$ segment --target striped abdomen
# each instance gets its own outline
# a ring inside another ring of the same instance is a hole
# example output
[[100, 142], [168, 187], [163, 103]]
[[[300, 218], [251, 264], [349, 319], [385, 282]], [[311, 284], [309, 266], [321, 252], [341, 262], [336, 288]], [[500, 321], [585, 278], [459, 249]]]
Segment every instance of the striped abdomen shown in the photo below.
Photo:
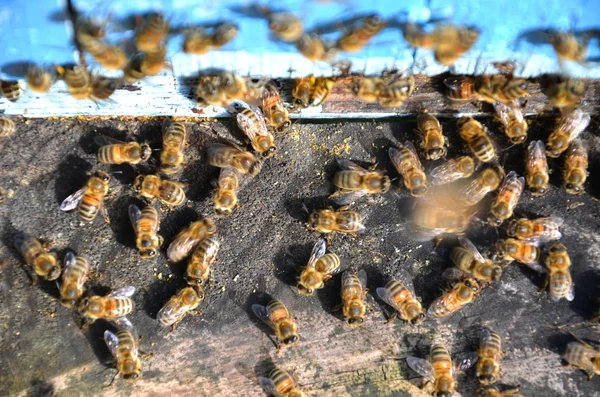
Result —
[[339, 256], [333, 253], [328, 253], [318, 258], [314, 265], [315, 269], [320, 273], [325, 274], [330, 274], [337, 269], [340, 265], [340, 260]]
[[182, 188], [180, 184], [167, 180], [163, 180], [161, 183], [158, 194], [158, 199], [168, 205], [173, 206], [178, 206], [184, 204], [186, 198], [185, 193]]
[[103, 202], [103, 196], [92, 194], [86, 194], [82, 198], [78, 205], [78, 211], [80, 219], [85, 222], [90, 222], [94, 220], [98, 214]]
[[277, 391], [283, 395], [285, 395], [295, 388], [295, 381], [287, 372], [276, 367], [270, 372], [269, 377], [273, 382]]
[[69, 94], [77, 99], [84, 99], [88, 98], [91, 91], [90, 77], [88, 72], [84, 68], [80, 67], [73, 67], [75, 68], [65, 70], [65, 81], [67, 85]]
[[159, 229], [159, 216], [158, 212], [153, 206], [147, 206], [142, 209], [140, 217], [137, 224], [137, 234], [149, 234], [153, 235], [157, 233]]
[[551, 270], [549, 285], [549, 292], [552, 298], [557, 299], [566, 298], [571, 290], [572, 286], [572, 278], [570, 272], [567, 270], [563, 271], [559, 271], [553, 272]]
[[448, 351], [444, 346], [440, 345], [435, 345], [431, 348], [430, 355], [430, 361], [434, 370], [434, 375], [436, 379], [442, 376], [447, 375], [452, 376], [453, 366], [452, 360], [450, 355]]
[[594, 366], [594, 361], [597, 361], [600, 354], [594, 350], [578, 342], [573, 341], [568, 344], [566, 351], [563, 357], [568, 363], [579, 368], [587, 370], [593, 370]]
[[118, 298], [112, 297], [110, 298], [105, 298], [104, 307], [104, 318], [110, 319], [114, 319], [125, 316], [133, 311], [134, 305], [132, 298]]
[[341, 296], [343, 302], [347, 302], [351, 300], [362, 299], [363, 295], [363, 288], [362, 284], [360, 280], [356, 274], [346, 273], [342, 280], [342, 285], [341, 289], [342, 293]]
[[283, 320], [290, 318], [290, 313], [282, 302], [278, 300], [272, 300], [267, 306], [267, 311], [271, 320], [275, 324]]
[[481, 134], [476, 137], [468, 142], [468, 145], [473, 154], [482, 162], [491, 162], [495, 160], [496, 156], [495, 149], [490, 138], [485, 134]]
[[352, 211], [339, 211], [335, 213], [335, 217], [336, 227], [335, 231], [344, 232], [355, 232], [363, 229], [362, 218], [360, 214], [356, 212]]
[[363, 182], [363, 175], [356, 171], [346, 170], [342, 170], [344, 171], [339, 171], [334, 175], [333, 182], [334, 185], [340, 188], [348, 190], [357, 190], [362, 188]]
[[12, 102], [17, 101], [20, 95], [21, 90], [18, 81], [8, 81], [0, 80], [0, 89], [5, 98]]

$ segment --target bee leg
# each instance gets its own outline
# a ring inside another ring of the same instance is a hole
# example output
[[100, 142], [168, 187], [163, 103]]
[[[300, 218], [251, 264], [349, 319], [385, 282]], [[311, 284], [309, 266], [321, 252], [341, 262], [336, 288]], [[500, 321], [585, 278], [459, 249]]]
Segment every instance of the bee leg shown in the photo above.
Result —
[[119, 373], [118, 369], [112, 378], [108, 385], [102, 386], [105, 388], [107, 388], [111, 386], [118, 375], [119, 375], [120, 371]]
[[395, 319], [397, 316], [397, 312], [395, 311], [387, 318], [386, 325], [387, 325], [391, 324]]
[[593, 347], [589, 344], [578, 337], [570, 331], [568, 331], [571, 336], [578, 342], [583, 345], [589, 348], [594, 349], [594, 347]]
[[439, 244], [443, 241], [444, 238], [441, 234], [434, 239], [434, 250], [438, 248]]
[[337, 305], [331, 308], [332, 313], [333, 312], [336, 312], [342, 310], [343, 304], [338, 304], [340, 305]]
[[102, 214], [106, 223], [111, 224], [110, 219], [108, 215], [108, 213], [105, 206], [103, 204], [101, 208]]
[[541, 289], [537, 292], [537, 294], [541, 294], [543, 292], [548, 288], [550, 277], [546, 277], [544, 284]]
[[202, 316], [205, 314], [202, 311], [198, 310], [191, 310], [188, 312], [192, 315], [198, 316]]

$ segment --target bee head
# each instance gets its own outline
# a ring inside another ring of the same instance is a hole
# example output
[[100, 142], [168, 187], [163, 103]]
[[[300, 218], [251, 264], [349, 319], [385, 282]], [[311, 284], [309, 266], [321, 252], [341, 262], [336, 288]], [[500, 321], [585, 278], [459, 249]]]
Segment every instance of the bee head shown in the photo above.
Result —
[[381, 180], [381, 193], [385, 193], [390, 189], [391, 185], [391, 181], [389, 177], [387, 176], [383, 176]]
[[144, 182], [144, 176], [142, 175], [138, 175], [134, 181], [132, 186], [134, 191], [139, 192], [142, 190], [143, 180]]
[[[230, 208], [215, 208], [215, 215], [219, 217], [227, 217], [231, 216], [232, 212], [232, 209]], [[226, 202], [222, 202], [223, 205], [227, 205], [227, 203]]]
[[488, 223], [493, 226], [498, 227], [503, 223], [503, 220], [502, 220], [491, 214], [488, 217]]
[[298, 335], [293, 335], [283, 340], [283, 343], [286, 345], [291, 345], [297, 342], [299, 339]]
[[522, 135], [523, 133], [523, 131], [521, 127], [518, 127], [514, 128], [513, 132], [518, 135], [511, 138], [511, 142], [514, 144], [519, 144], [525, 142], [527, 135]]
[[496, 281], [500, 279], [502, 275], [502, 268], [497, 266], [496, 268], [495, 266], [492, 272], [492, 276], [491, 276], [493, 281]]
[[425, 186], [420, 186], [416, 188], [411, 190], [411, 194], [415, 197], [419, 197], [424, 195], [427, 191], [427, 187]]
[[209, 234], [213, 234], [216, 233], [216, 226], [214, 222], [211, 218], [204, 218], [203, 221], [203, 223], [206, 229]]
[[262, 156], [265, 158], [269, 158], [276, 154], [277, 149], [276, 146], [272, 145], [274, 146], [270, 146], [266, 151], [262, 153]]
[[152, 151], [151, 147], [147, 144], [143, 144], [142, 146], [141, 144], [141, 157], [142, 161], [147, 161], [150, 157], [152, 153]]
[[347, 322], [350, 327], [357, 327], [363, 325], [364, 321], [364, 318], [362, 317], [355, 317], [357, 318], [352, 317], [350, 318], [348, 318]]
[[149, 250], [140, 251], [140, 254], [142, 258], [146, 259], [153, 258], [158, 254], [157, 250], [153, 249], [149, 249]]
[[452, 396], [452, 392], [446, 391], [439, 391], [436, 393], [436, 397], [450, 397]]
[[418, 325], [422, 323], [425, 319], [425, 313], [421, 312], [418, 315], [411, 320], [411, 324], [414, 325]]
[[308, 108], [308, 103], [303, 101], [300, 99], [296, 99], [294, 102], [297, 106], [305, 108]]

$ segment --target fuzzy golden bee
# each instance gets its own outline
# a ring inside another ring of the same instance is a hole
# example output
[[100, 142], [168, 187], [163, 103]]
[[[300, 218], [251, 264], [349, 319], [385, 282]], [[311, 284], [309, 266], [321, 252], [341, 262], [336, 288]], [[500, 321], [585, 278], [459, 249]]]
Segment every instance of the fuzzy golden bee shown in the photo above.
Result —
[[600, 351], [587, 343], [576, 337], [572, 334], [576, 339], [576, 341], [569, 342], [565, 352], [563, 358], [569, 365], [577, 368], [584, 372], [588, 377], [588, 382], [592, 379], [594, 375], [600, 375]]
[[57, 279], [61, 276], [62, 267], [57, 255], [55, 253], [51, 252], [36, 238], [24, 234], [20, 234], [15, 237], [14, 242], [16, 248], [24, 258], [26, 263], [31, 266], [35, 274], [34, 282], [40, 277], [46, 280], [52, 281]]
[[77, 208], [80, 220], [84, 222], [90, 222], [94, 220], [100, 211], [102, 211], [107, 222], [109, 222], [104, 205], [104, 200], [108, 192], [111, 179], [110, 175], [102, 171], [95, 171], [89, 179], [85, 186], [66, 198], [60, 205], [60, 211], [67, 212]]
[[241, 174], [248, 174], [251, 176], [256, 176], [260, 171], [262, 167], [262, 162], [251, 153], [236, 146], [214, 143], [207, 150], [208, 163], [213, 166], [223, 168], [233, 168]]
[[503, 353], [502, 348], [502, 342], [500, 336], [495, 332], [487, 328], [483, 328], [480, 334], [480, 342], [478, 352], [478, 361], [476, 367], [476, 376], [479, 382], [484, 385], [489, 385], [495, 383], [498, 379], [501, 371], [500, 362]]
[[155, 51], [151, 52], [143, 53], [140, 64], [139, 69], [142, 75], [147, 76], [154, 76], [161, 72], [165, 67], [170, 68], [170, 64], [166, 61], [167, 51], [167, 47], [162, 43]]
[[40, 93], [47, 93], [54, 82], [56, 78], [56, 73], [38, 65], [32, 65], [27, 68], [25, 78], [27, 83], [27, 87], [31, 90]]
[[516, 261], [520, 263], [533, 266], [540, 259], [540, 250], [536, 241], [518, 240], [511, 238], [503, 240], [498, 240], [494, 245], [494, 259], [503, 261], [505, 263], [509, 263], [513, 261]]
[[322, 77], [317, 77], [311, 87], [309, 97], [309, 102], [308, 102], [310, 106], [319, 106], [323, 104], [327, 98], [333, 87], [336, 81], [336, 77], [324, 77], [320, 76]]
[[422, 113], [417, 117], [418, 131], [422, 137], [421, 146], [425, 153], [426, 160], [437, 160], [446, 156], [447, 152], [448, 142], [446, 138], [442, 133], [442, 127], [439, 121], [435, 116], [426, 113]]
[[500, 102], [494, 102], [494, 108], [500, 120], [505, 128], [505, 133], [513, 144], [521, 144], [525, 142], [527, 138], [528, 125], [523, 116], [523, 112], [520, 108], [508, 106]]
[[80, 314], [91, 322], [100, 319], [115, 321], [120, 318], [126, 316], [134, 310], [134, 303], [131, 298], [135, 292], [135, 287], [131, 286], [127, 286], [113, 291], [105, 296], [100, 296], [96, 295], [83, 298], [80, 302], [78, 309]]
[[61, 281], [57, 283], [60, 293], [60, 301], [63, 306], [69, 308], [73, 308], [81, 297], [85, 291], [84, 285], [88, 277], [90, 270], [90, 266], [87, 259], [82, 256], [77, 256], [71, 251], [67, 251], [64, 260], [64, 268]]
[[261, 377], [257, 380], [265, 392], [276, 397], [306, 397], [305, 393], [299, 388], [295, 379], [295, 378], [286, 371], [279, 367], [275, 367], [270, 372], [268, 378]]
[[297, 109], [299, 107], [306, 108], [309, 106], [312, 89], [317, 79], [312, 75], [308, 76], [309, 77], [296, 78], [294, 84], [292, 91], [292, 96], [294, 99], [294, 105]]
[[488, 259], [483, 257], [479, 251], [471, 241], [465, 238], [459, 237], [460, 247], [454, 247], [451, 253], [450, 258], [457, 268], [464, 272], [469, 273], [478, 280], [485, 281], [498, 281], [502, 275], [502, 268]]
[[186, 130], [185, 125], [179, 122], [175, 122], [166, 117], [163, 123], [162, 131], [163, 137], [163, 146], [160, 157], [161, 162], [160, 171], [167, 175], [171, 175], [181, 171], [183, 169], [184, 157], [183, 149], [184, 149], [186, 141]]
[[11, 135], [15, 132], [16, 128], [15, 124], [13, 120], [9, 118], [4, 116], [0, 116], [0, 137], [7, 137]]
[[572, 142], [570, 146], [567, 150], [564, 164], [563, 181], [566, 192], [570, 194], [581, 195], [584, 191], [584, 185], [586, 181], [588, 173], [588, 153], [587, 148], [581, 141], [577, 140]]
[[414, 23], [409, 22], [404, 25], [403, 31], [402, 29], [404, 39], [414, 48], [421, 48], [428, 49], [432, 48], [435, 44], [434, 40], [434, 36], [429, 32], [425, 32], [420, 26]]
[[249, 105], [242, 101], [236, 100], [230, 104], [236, 114], [236, 120], [239, 127], [248, 137], [254, 150], [261, 154], [265, 158], [269, 158], [273, 156], [277, 150], [273, 136], [267, 127], [267, 121], [259, 108]]
[[302, 19], [288, 12], [274, 12], [266, 6], [259, 6], [259, 11], [268, 18], [268, 26], [271, 32], [275, 35], [277, 39], [287, 42], [293, 43], [300, 39], [304, 33], [304, 28]]
[[475, 100], [479, 100], [479, 96], [475, 89], [475, 80], [471, 78], [464, 76], [457, 76], [444, 79], [443, 82], [446, 88], [446, 94], [449, 99], [458, 103], [463, 103], [470, 102]]
[[145, 54], [139, 51], [138, 53], [131, 55], [128, 61], [123, 70], [123, 80], [127, 83], [134, 83], [141, 80], [147, 76], [143, 73], [142, 66], [145, 61]]
[[127, 61], [127, 57], [124, 51], [117, 46], [111, 45], [105, 42], [103, 39], [94, 37], [86, 34], [78, 33], [77, 36], [77, 40], [83, 49], [91, 55], [97, 63], [101, 65], [104, 68], [110, 70], [119, 70], [125, 67]]
[[401, 319], [407, 321], [413, 325], [420, 325], [425, 319], [425, 315], [420, 300], [415, 293], [412, 278], [408, 272], [401, 270], [398, 279], [393, 279], [387, 282], [384, 287], [379, 287], [375, 290], [379, 298], [394, 309], [394, 313], [388, 318], [388, 322], [392, 321], [395, 317], [399, 315]]
[[565, 222], [562, 218], [554, 216], [548, 216], [529, 220], [531, 219], [524, 218], [514, 219], [509, 222], [507, 229], [507, 234], [512, 237], [522, 240], [545, 242], [552, 240], [559, 240], [562, 236], [558, 228]]
[[199, 243], [213, 236], [216, 232], [216, 226], [214, 222], [211, 218], [205, 218], [192, 223], [187, 227], [183, 228], [173, 239], [167, 250], [167, 257], [172, 262], [178, 262], [186, 258], [194, 248], [198, 246]]
[[229, 103], [229, 99], [221, 87], [221, 79], [217, 76], [202, 76], [199, 81], [196, 92], [198, 103], [203, 106], [210, 105], [214, 105], [225, 106]]
[[412, 216], [413, 222], [417, 229], [417, 239], [425, 241], [446, 234], [451, 234], [460, 235], [464, 233], [471, 222], [472, 214], [468, 211], [458, 205], [453, 209], [445, 208], [436, 203], [426, 199], [420, 199], [417, 203]]
[[186, 196], [183, 189], [184, 185], [178, 182], [164, 179], [162, 179], [157, 175], [138, 175], [134, 181], [133, 186], [133, 190], [144, 197], [150, 200], [156, 200], [170, 207], [176, 207], [184, 204], [186, 200]]
[[292, 125], [289, 118], [289, 113], [282, 100], [278, 90], [273, 83], [267, 83], [263, 94], [262, 107], [264, 114], [270, 125], [276, 132], [283, 133]]
[[369, 194], [376, 194], [388, 192], [391, 183], [389, 177], [385, 175], [380, 171], [375, 170], [376, 164], [368, 170], [360, 166], [349, 160], [338, 159], [337, 162], [341, 170], [334, 175], [333, 184], [341, 190], [334, 193], [329, 197], [334, 203], [341, 206], [350, 204], [362, 197]]
[[438, 27], [432, 32], [432, 36], [434, 44], [434, 55], [437, 61], [444, 66], [448, 66], [452, 65], [474, 45], [479, 38], [480, 32], [476, 29], [460, 26], [447, 25]]
[[376, 77], [370, 77], [354, 78], [353, 91], [357, 97], [366, 102], [371, 103], [377, 103], [386, 107], [397, 107], [401, 106], [407, 98], [411, 96], [415, 89], [415, 81], [413, 75], [403, 78], [398, 75], [392, 75], [386, 78]]
[[157, 315], [157, 319], [160, 324], [165, 327], [171, 327], [171, 330], [174, 330], [178, 324], [189, 312], [194, 311], [205, 298], [205, 293], [203, 288], [197, 284], [192, 287], [186, 287], [181, 289], [172, 297], [167, 302], [159, 311]]
[[286, 346], [291, 346], [298, 342], [300, 339], [298, 332], [298, 326], [294, 318], [283, 303], [278, 300], [272, 300], [265, 306], [258, 304], [253, 304], [251, 308], [255, 315], [264, 322], [275, 332], [277, 348], [280, 349], [282, 343]]
[[338, 55], [338, 50], [331, 44], [327, 42], [321, 37], [313, 33], [312, 34], [304, 33], [300, 37], [295, 43], [295, 45], [298, 50], [304, 57], [313, 62], [318, 61], [328, 62], [334, 59]]
[[139, 51], [146, 53], [152, 53], [157, 51], [164, 42], [169, 30], [169, 24], [165, 17], [161, 13], [153, 12], [146, 16], [145, 20], [139, 27], [136, 32], [134, 40], [136, 46]]
[[212, 47], [219, 48], [225, 45], [230, 42], [236, 37], [239, 32], [239, 29], [237, 25], [231, 22], [221, 22], [214, 26], [214, 30], [212, 35], [210, 39]]
[[219, 88], [226, 97], [228, 102], [232, 102], [234, 100], [239, 100], [245, 98], [247, 91], [247, 80], [239, 75], [235, 73], [227, 71], [221, 71], [217, 76], [219, 84]]
[[132, 324], [125, 318], [121, 318], [117, 323], [119, 329], [116, 334], [109, 330], [104, 331], [104, 340], [109, 350], [116, 361], [116, 366], [118, 371], [117, 375], [122, 374], [125, 380], [130, 381], [138, 379], [141, 375], [142, 371], [142, 366], [138, 344], [138, 338], [136, 338], [135, 331]]
[[587, 39], [579, 40], [572, 34], [561, 32], [557, 32], [551, 36], [550, 42], [552, 45], [559, 59], [580, 62], [586, 61], [587, 53]]
[[361, 19], [361, 25], [344, 33], [337, 42], [336, 48], [345, 52], [357, 52], [364, 48], [373, 37], [378, 34], [387, 26], [387, 22], [378, 15], [374, 14], [365, 17]]
[[431, 170], [430, 175], [432, 178], [432, 184], [437, 185], [448, 184], [460, 179], [470, 177], [474, 172], [476, 167], [475, 162], [471, 156], [462, 156], [457, 158], [449, 160]]
[[470, 117], [464, 117], [458, 120], [457, 125], [459, 129], [459, 133], [461, 137], [465, 142], [475, 157], [482, 162], [487, 163], [496, 161], [497, 157], [495, 145], [488, 133], [488, 130], [479, 122]]
[[394, 166], [403, 179], [404, 185], [410, 192], [412, 196], [417, 197], [423, 196], [427, 191], [427, 177], [416, 150], [410, 141], [406, 141], [403, 146], [401, 146], [397, 149], [391, 146], [388, 151], [390, 158]]
[[550, 106], [556, 107], [560, 109], [564, 109], [571, 110], [582, 103], [584, 96], [585, 98], [586, 88], [584, 81], [579, 79], [570, 78], [562, 81], [555, 82], [543, 88], [544, 94], [548, 97]]
[[475, 78], [474, 85], [474, 89], [477, 93], [478, 99], [492, 104], [497, 102], [516, 107], [519, 99], [531, 96], [527, 90], [528, 84], [526, 80], [498, 74], [493, 76], [486, 75]]
[[202, 55], [208, 53], [212, 48], [212, 36], [208, 30], [204, 27], [193, 27], [185, 31], [183, 35], [183, 52], [187, 54]]
[[100, 163], [107, 164], [122, 164], [126, 163], [133, 164], [137, 164], [142, 161], [147, 161], [150, 157], [153, 151], [147, 143], [142, 144], [135, 142], [125, 142], [103, 135], [98, 135], [94, 137], [94, 141], [99, 147], [97, 158]]
[[563, 244], [556, 243], [548, 248], [548, 254], [545, 259], [545, 263], [548, 270], [548, 276], [546, 281], [546, 285], [549, 291], [549, 295], [552, 301], [556, 302], [563, 298], [571, 302], [574, 298], [574, 286], [571, 274], [570, 272], [571, 262], [567, 249]]
[[6, 99], [12, 102], [16, 102], [19, 99], [21, 91], [20, 85], [18, 81], [0, 80], [0, 90]]
[[548, 189], [549, 175], [545, 146], [543, 142], [538, 140], [539, 141], [532, 141], [528, 147], [525, 164], [526, 166], [526, 179], [527, 185], [532, 196], [541, 196], [547, 193]]
[[475, 391], [472, 397], [524, 397], [518, 393], [521, 386], [511, 387], [502, 391], [495, 385], [489, 386], [482, 386]]
[[186, 280], [189, 285], [203, 285], [210, 276], [212, 264], [216, 261], [216, 257], [220, 247], [220, 242], [217, 236], [212, 236], [200, 242], [194, 250], [191, 256], [186, 269]]
[[362, 222], [363, 218], [359, 213], [345, 209], [340, 209], [336, 210], [330, 209], [324, 209], [320, 210], [315, 210], [310, 213], [308, 225], [310, 228], [324, 234], [337, 232], [342, 233], [346, 233], [355, 236], [359, 232], [365, 229], [365, 227]]
[[158, 234], [160, 227], [160, 217], [158, 211], [150, 205], [146, 206], [141, 210], [136, 205], [131, 204], [128, 209], [129, 218], [134, 230], [136, 239], [136, 246], [139, 251], [142, 258], [153, 258], [157, 256], [164, 240], [162, 236]]
[[216, 217], [227, 217], [231, 215], [238, 202], [237, 194], [240, 187], [240, 175], [234, 168], [222, 168], [220, 172], [213, 199], [214, 203], [214, 209]]
[[341, 297], [342, 303], [342, 313], [347, 324], [351, 327], [358, 327], [363, 325], [365, 320], [366, 315], [369, 308], [366, 301], [367, 287], [367, 273], [362, 269], [356, 273], [345, 271], [342, 275]]
[[91, 85], [90, 89], [89, 98], [94, 101], [100, 101], [108, 99], [116, 90], [118, 87], [118, 80], [112, 78], [108, 78], [103, 76], [91, 75]]
[[[480, 291], [480, 286], [478, 282], [474, 277], [468, 276], [460, 276], [463, 278], [454, 284], [451, 290], [434, 300], [431, 304], [427, 312], [428, 316], [436, 318], [442, 318], [453, 314], [475, 300]], [[449, 272], [448, 274], [453, 274]]]
[[472, 181], [457, 192], [457, 196], [460, 201], [467, 205], [474, 205], [480, 201], [489, 193], [499, 188], [505, 178], [505, 173], [503, 168], [499, 166], [491, 167], [485, 169], [475, 177]]
[[326, 253], [326, 244], [323, 239], [319, 239], [314, 245], [309, 259], [306, 265], [303, 269], [299, 277], [297, 287], [300, 294], [307, 296], [312, 296], [317, 289], [322, 289], [327, 281], [339, 270], [340, 264], [340, 260], [339, 256], [333, 253]]
[[512, 170], [507, 175], [502, 184], [497, 195], [491, 205], [489, 214], [487, 219], [491, 226], [499, 226], [506, 220], [511, 217], [522, 193], [525, 182], [525, 178], [516, 176], [518, 175]]
[[71, 65], [62, 69], [62, 75], [67, 87], [68, 92], [73, 98], [81, 100], [89, 98], [92, 89], [91, 82], [91, 75], [82, 65]]
[[562, 117], [556, 129], [549, 135], [546, 147], [546, 155], [552, 158], [556, 158], [566, 151], [571, 143], [587, 128], [590, 122], [591, 118], [589, 114], [577, 109]]

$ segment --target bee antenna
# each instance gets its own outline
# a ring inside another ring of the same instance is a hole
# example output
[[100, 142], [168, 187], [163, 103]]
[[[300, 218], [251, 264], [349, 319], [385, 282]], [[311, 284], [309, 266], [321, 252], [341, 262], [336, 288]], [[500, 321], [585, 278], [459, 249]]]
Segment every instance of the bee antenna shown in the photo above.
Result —
[[308, 214], [310, 214], [310, 212], [308, 208], [304, 202], [303, 201], [302, 206], [303, 210]]

